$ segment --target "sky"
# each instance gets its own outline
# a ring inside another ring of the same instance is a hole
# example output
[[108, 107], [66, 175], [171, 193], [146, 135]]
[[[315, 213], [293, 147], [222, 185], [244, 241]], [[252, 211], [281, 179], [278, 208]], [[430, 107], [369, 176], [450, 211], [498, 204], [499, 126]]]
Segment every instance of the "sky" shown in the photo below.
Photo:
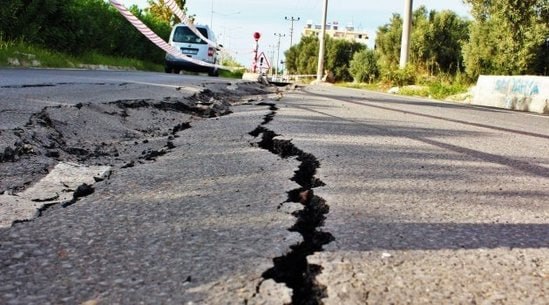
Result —
[[[283, 52], [290, 47], [290, 30], [291, 22], [284, 19], [293, 17], [300, 20], [294, 22], [293, 40], [294, 44], [299, 41], [302, 31], [309, 19], [315, 24], [321, 24], [323, 0], [186, 0], [189, 15], [196, 15], [196, 24], [210, 24], [217, 37], [218, 42], [224, 45], [238, 62], [246, 66], [251, 65], [255, 43], [253, 37], [253, 32], [259, 32], [262, 36], [259, 42], [259, 52], [263, 51], [269, 58], [276, 58], [278, 53], [281, 61], [284, 56]], [[328, 22], [337, 21], [342, 26], [352, 23], [356, 29], [367, 32], [370, 38], [368, 44], [371, 48], [374, 43], [377, 28], [389, 22], [393, 13], [403, 14], [405, 0], [342, 0], [338, 1], [330, 0], [328, 4]], [[414, 8], [424, 5], [430, 10], [442, 10], [449, 9], [454, 11], [461, 16], [469, 17], [469, 6], [464, 4], [462, 0], [414, 0]], [[136, 3], [141, 8], [148, 7], [147, 0], [119, 0], [128, 7]], [[278, 49], [278, 37], [274, 34], [285, 34], [280, 40], [280, 49]]]

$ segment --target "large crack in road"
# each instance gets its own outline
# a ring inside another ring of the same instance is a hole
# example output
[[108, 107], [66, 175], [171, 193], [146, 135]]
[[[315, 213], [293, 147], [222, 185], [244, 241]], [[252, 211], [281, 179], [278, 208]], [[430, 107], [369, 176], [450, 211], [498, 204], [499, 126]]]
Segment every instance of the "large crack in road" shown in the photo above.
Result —
[[[159, 99], [135, 99], [121, 100], [99, 103], [76, 103], [72, 105], [60, 105], [48, 106], [30, 116], [26, 124], [10, 130], [0, 130], [0, 205], [1, 210], [17, 208], [22, 200], [38, 203], [34, 217], [41, 216], [43, 212], [60, 203], [64, 204], [73, 202], [83, 196], [53, 196], [28, 198], [25, 192], [32, 188], [36, 189], [36, 184], [54, 173], [59, 164], [66, 163], [93, 168], [111, 167], [113, 171], [125, 169], [143, 163], [153, 162], [159, 157], [171, 151], [175, 146], [173, 141], [179, 133], [191, 127], [192, 122], [204, 118], [212, 118], [232, 113], [231, 106], [248, 100], [255, 100], [256, 96], [271, 93], [269, 89], [253, 83], [223, 84], [203, 84], [204, 88], [191, 96], [176, 95]], [[70, 192], [76, 194], [77, 186], [60, 185], [61, 189], [49, 193], [53, 195]], [[33, 219], [26, 211], [23, 216], [13, 221]], [[53, 200], [49, 204], [49, 198], [64, 197]]]
[[288, 191], [288, 202], [301, 203], [305, 208], [292, 213], [297, 219], [295, 224], [287, 230], [300, 233], [304, 241], [291, 246], [287, 254], [273, 259], [274, 266], [263, 273], [263, 278], [273, 280], [279, 283], [285, 283], [292, 291], [292, 305], [322, 305], [322, 299], [327, 297], [327, 291], [326, 287], [317, 282], [316, 278], [322, 270], [322, 266], [308, 263], [307, 256], [323, 250], [322, 247], [334, 240], [332, 234], [320, 230], [329, 211], [329, 207], [324, 199], [314, 194], [314, 188], [326, 185], [316, 177], [316, 170], [320, 167], [320, 163], [314, 155], [305, 152], [298, 148], [289, 140], [277, 139], [279, 135], [264, 126], [273, 120], [278, 109], [275, 104], [262, 103], [270, 108], [271, 112], [265, 116], [264, 121], [254, 130], [249, 134], [257, 138], [261, 136], [260, 142], [253, 144], [283, 158], [296, 157], [300, 164], [291, 180], [296, 182], [301, 187]]

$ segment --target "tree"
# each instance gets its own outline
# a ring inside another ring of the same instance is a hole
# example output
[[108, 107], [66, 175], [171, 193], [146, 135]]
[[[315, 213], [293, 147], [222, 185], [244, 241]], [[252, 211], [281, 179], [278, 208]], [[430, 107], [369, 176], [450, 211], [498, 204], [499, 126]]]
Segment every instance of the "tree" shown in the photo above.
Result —
[[378, 28], [375, 45], [378, 53], [380, 66], [390, 69], [397, 69], [399, 63], [402, 34], [403, 21], [399, 14], [393, 14], [393, 15], [389, 23]]
[[[418, 68], [432, 75], [439, 73], [455, 73], [463, 64], [463, 59], [461, 53], [461, 46], [468, 38], [468, 32], [469, 22], [451, 11], [428, 11], [425, 6], [421, 6], [413, 12], [413, 26], [410, 55], [412, 64]], [[399, 14], [394, 14], [389, 23], [379, 28], [376, 40], [376, 49], [379, 54], [380, 65], [387, 73], [397, 69], [399, 63], [402, 32], [402, 19]]]
[[286, 64], [286, 68], [290, 74], [316, 74], [318, 54], [319, 43], [319, 39], [317, 37], [309, 36], [303, 36], [298, 44], [295, 45], [285, 52]]
[[[166, 5], [164, 0], [158, 0], [158, 4], [155, 0], [147, 0], [149, 5], [149, 9], [148, 7], [146, 11], [159, 20], [165, 21], [169, 24], [173, 25], [173, 24], [181, 22], [178, 17], [174, 15], [170, 8]], [[175, 0], [175, 3], [180, 7], [183, 12], [186, 12], [186, 0]]]
[[427, 71], [432, 75], [442, 72], [455, 74], [463, 65], [462, 46], [469, 38], [469, 21], [460, 17], [454, 12], [447, 10], [439, 12], [432, 10], [429, 13], [425, 7], [421, 7], [414, 13], [415, 21], [415, 29], [412, 35], [412, 56], [414, 56], [413, 62], [419, 67]]
[[369, 49], [365, 49], [361, 51], [354, 54], [353, 58], [350, 63], [349, 71], [353, 77], [355, 82], [368, 82], [370, 83], [376, 79], [379, 75], [378, 57], [377, 53], [373, 50]]
[[326, 40], [326, 69], [332, 72], [337, 81], [350, 81], [353, 79], [349, 71], [349, 65], [355, 53], [365, 49], [365, 45], [362, 44], [341, 39], [332, 39], [330, 38]]
[[464, 56], [466, 64], [466, 72], [471, 77], [476, 77], [480, 74], [546, 74], [549, 64], [549, 47], [547, 39], [549, 38], [549, 2], [545, 0], [524, 0], [520, 1], [514, 0], [488, 1], [482, 0], [464, 0], [472, 6], [472, 14], [475, 19], [471, 27], [471, 39], [464, 47]]
[[10, 39], [21, 38], [33, 40], [42, 40], [42, 36], [40, 32], [44, 29], [46, 29], [45, 24], [47, 24], [49, 19], [58, 14], [68, 5], [65, 1], [61, 0], [4, 0], [0, 6], [0, 34], [6, 35], [6, 38]]
[[[77, 55], [84, 53], [94, 53], [135, 58], [158, 63], [163, 63], [164, 53], [141, 34], [129, 23], [107, 2], [103, 0], [6, 0], [0, 8], [0, 38], [10, 40], [21, 40], [28, 44], [41, 46], [50, 49]], [[129, 10], [161, 37], [167, 40], [170, 32], [170, 25], [141, 10], [136, 6], [132, 6]]]
[[[337, 81], [348, 81], [353, 79], [349, 71], [349, 65], [352, 58], [355, 53], [366, 47], [360, 43], [326, 37], [326, 48], [325, 69], [331, 71]], [[319, 45], [319, 39], [314, 36], [303, 36], [298, 44], [295, 45], [285, 52], [286, 61], [286, 68], [290, 74], [316, 74], [317, 70]]]

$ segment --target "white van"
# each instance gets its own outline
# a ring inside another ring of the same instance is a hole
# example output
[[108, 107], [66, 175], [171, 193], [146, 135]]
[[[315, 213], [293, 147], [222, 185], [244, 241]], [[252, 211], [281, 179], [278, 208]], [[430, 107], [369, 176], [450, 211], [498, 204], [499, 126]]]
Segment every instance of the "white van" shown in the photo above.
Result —
[[[169, 38], [169, 44], [178, 49], [185, 55], [188, 57], [213, 64], [217, 64], [218, 58], [217, 49], [207, 44], [207, 42], [198, 37], [187, 25], [182, 23], [174, 25]], [[211, 76], [218, 76], [219, 72], [217, 68], [198, 65], [175, 57], [169, 54], [166, 54], [165, 61], [165, 69], [166, 73], [178, 73], [182, 70], [197, 72], [207, 72]], [[206, 25], [196, 25], [196, 27], [204, 37], [214, 42], [216, 42], [215, 36], [212, 30]]]

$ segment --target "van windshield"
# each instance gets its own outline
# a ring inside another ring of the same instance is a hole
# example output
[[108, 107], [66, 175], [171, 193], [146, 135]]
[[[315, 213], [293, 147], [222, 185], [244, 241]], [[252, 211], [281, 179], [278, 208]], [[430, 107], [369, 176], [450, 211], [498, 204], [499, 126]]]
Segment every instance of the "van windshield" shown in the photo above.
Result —
[[[177, 27], [174, 33], [173, 40], [174, 42], [185, 43], [206, 44], [208, 43], [204, 41], [191, 31], [188, 27], [184, 26], [179, 26], [181, 27]], [[206, 38], [209, 38], [207, 34], [207, 32], [206, 28], [197, 28], [202, 35]]]

